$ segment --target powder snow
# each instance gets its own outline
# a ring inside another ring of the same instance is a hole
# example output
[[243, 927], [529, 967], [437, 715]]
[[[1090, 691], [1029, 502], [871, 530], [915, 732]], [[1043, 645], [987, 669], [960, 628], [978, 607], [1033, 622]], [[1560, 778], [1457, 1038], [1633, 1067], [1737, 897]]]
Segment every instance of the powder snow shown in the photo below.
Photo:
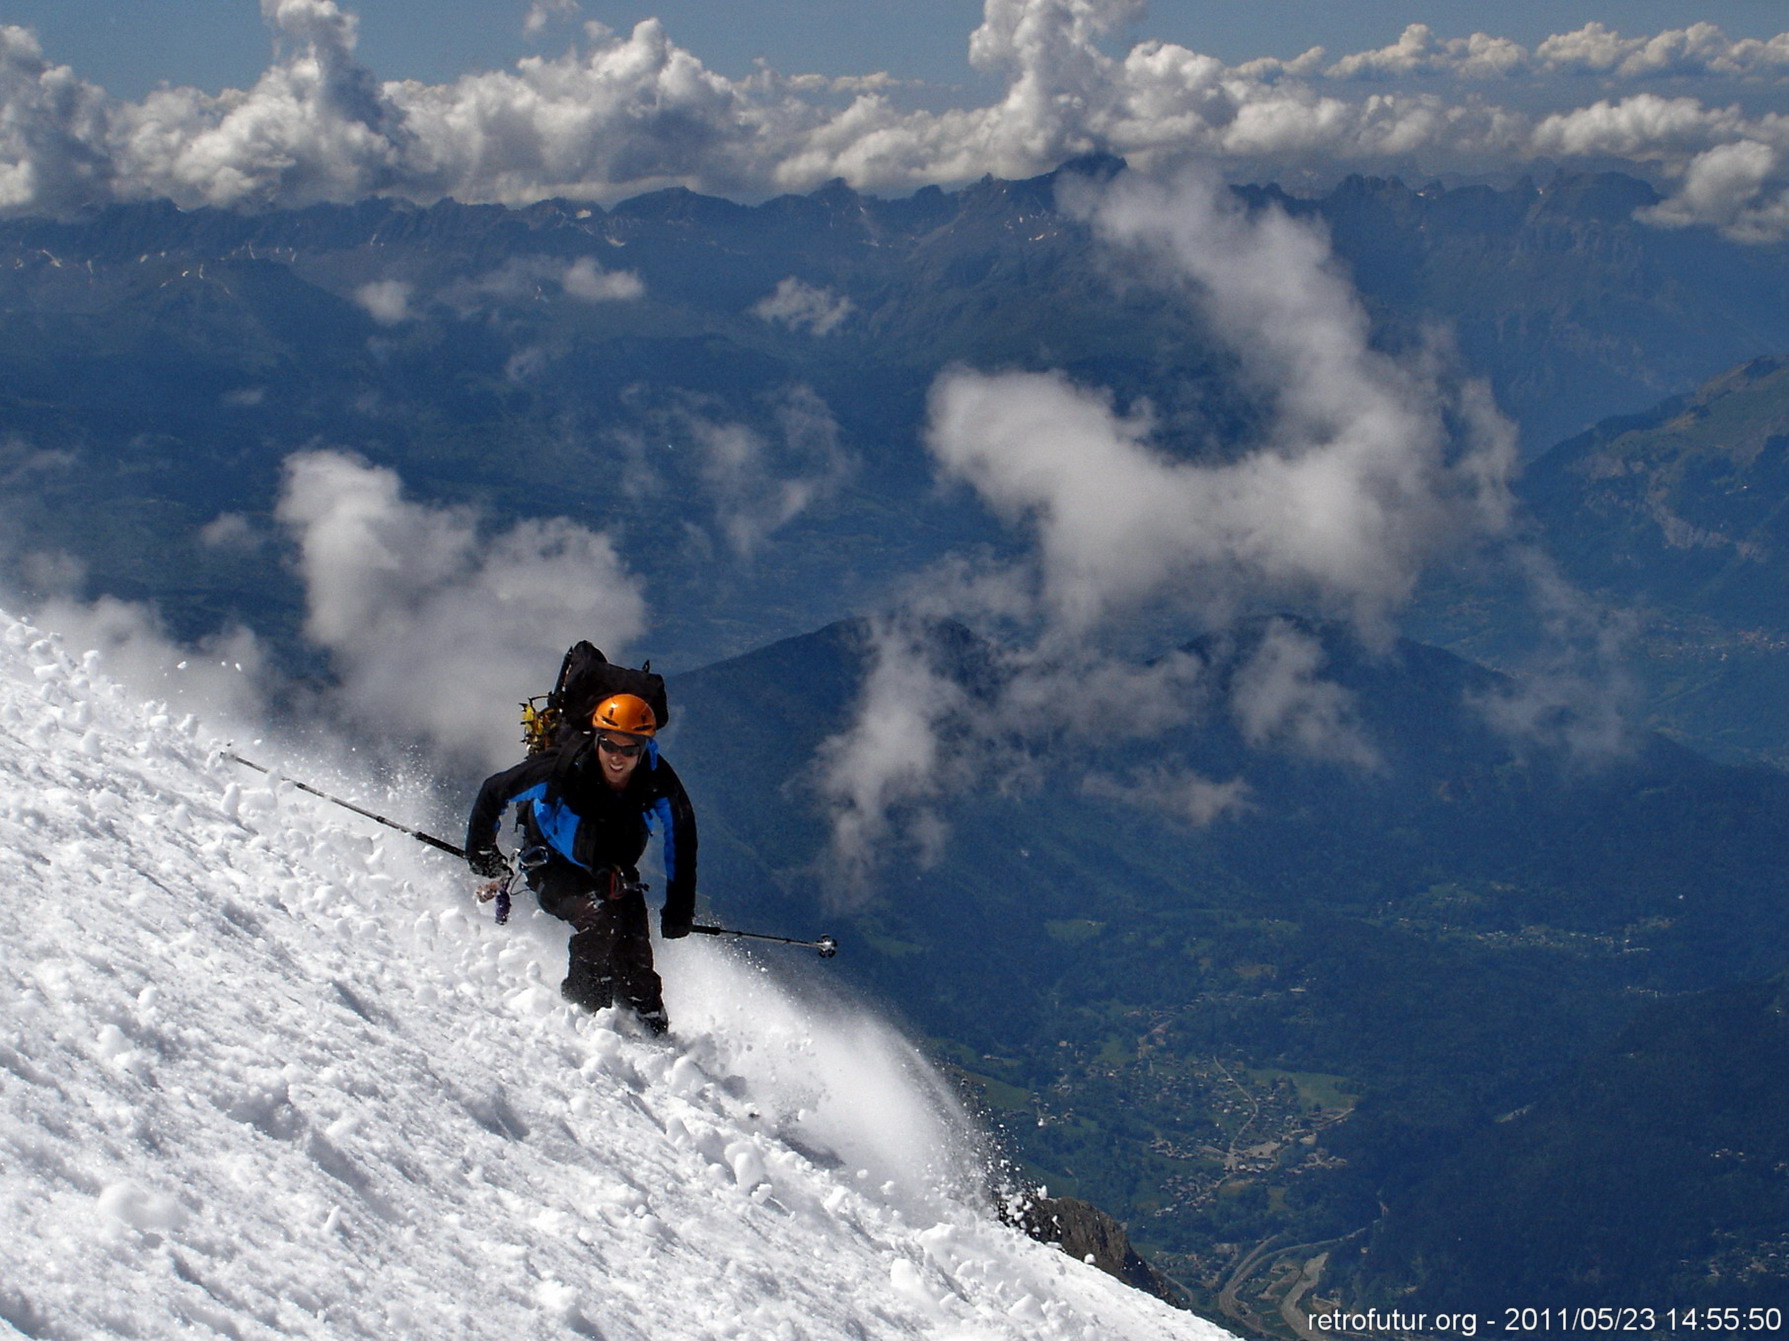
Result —
[[[790, 991], [735, 947], [684, 940], [659, 948], [674, 1036], [647, 1041], [613, 1012], [585, 1016], [559, 1000], [565, 928], [524, 908], [503, 928], [475, 905], [463, 866], [271, 778], [232, 766], [204, 727], [128, 690], [52, 635], [0, 614], [0, 1326], [33, 1338], [519, 1338], [1023, 1341], [1212, 1341], [1227, 1334], [1000, 1224], [981, 1189], [984, 1145], [945, 1085], [910, 1043], [861, 1007]], [[407, 820], [434, 813], [428, 793], [279, 751], [293, 774]]]

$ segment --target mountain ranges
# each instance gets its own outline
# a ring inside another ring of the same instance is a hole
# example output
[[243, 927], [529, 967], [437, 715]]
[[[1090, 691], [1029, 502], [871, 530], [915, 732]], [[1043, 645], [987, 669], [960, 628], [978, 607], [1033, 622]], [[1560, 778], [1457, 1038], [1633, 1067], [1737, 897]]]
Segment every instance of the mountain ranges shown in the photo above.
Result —
[[[921, 436], [928, 388], [945, 367], [1056, 369], [1152, 413], [1167, 450], [1195, 453], [1258, 431], [1258, 409], [1230, 354], [1187, 303], [1127, 276], [1054, 199], [1058, 176], [1111, 174], [1118, 161], [1090, 159], [1041, 178], [880, 200], [834, 185], [749, 206], [672, 189], [605, 208], [555, 200], [520, 209], [376, 200], [254, 215], [143, 202], [71, 219], [0, 221], [0, 468], [8, 482], [0, 556], [29, 582], [77, 570], [86, 592], [155, 599], [176, 631], [195, 637], [235, 618], [272, 637], [290, 664], [305, 667], [299, 592], [272, 516], [285, 458], [305, 446], [339, 446], [399, 471], [409, 492], [429, 503], [475, 502], [493, 521], [561, 514], [612, 534], [655, 593], [654, 651], [665, 664], [696, 665], [875, 606], [898, 580], [948, 552], [1004, 539], [968, 499], [936, 496]], [[1611, 173], [1496, 189], [1352, 178], [1317, 200], [1239, 187], [1251, 207], [1275, 206], [1326, 228], [1388, 348], [1451, 330], [1463, 369], [1486, 378], [1532, 454], [1613, 414], [1635, 414], [1744, 360], [1789, 349], [1789, 250], [1639, 224], [1632, 212], [1656, 198], [1644, 183]], [[768, 463], [810, 500], [760, 545], [729, 531], [727, 484], [708, 449], [716, 429], [749, 432]], [[221, 547], [196, 538], [223, 512], [242, 518], [256, 544]]]

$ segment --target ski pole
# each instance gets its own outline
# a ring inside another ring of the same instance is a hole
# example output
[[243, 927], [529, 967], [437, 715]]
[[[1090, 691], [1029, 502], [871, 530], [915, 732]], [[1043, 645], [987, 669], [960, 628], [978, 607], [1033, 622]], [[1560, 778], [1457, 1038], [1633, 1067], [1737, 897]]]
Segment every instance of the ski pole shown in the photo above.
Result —
[[[297, 779], [287, 779], [297, 788], [395, 830], [403, 833], [449, 854], [464, 859], [466, 855], [464, 849], [424, 832], [397, 822], [327, 793]], [[259, 772], [271, 775], [272, 770], [226, 749], [221, 757]]]
[[696, 924], [691, 927], [691, 931], [698, 934], [755, 939], [816, 949], [821, 959], [836, 956], [838, 946], [835, 937], [824, 935], [814, 940], [804, 940], [708, 925]]

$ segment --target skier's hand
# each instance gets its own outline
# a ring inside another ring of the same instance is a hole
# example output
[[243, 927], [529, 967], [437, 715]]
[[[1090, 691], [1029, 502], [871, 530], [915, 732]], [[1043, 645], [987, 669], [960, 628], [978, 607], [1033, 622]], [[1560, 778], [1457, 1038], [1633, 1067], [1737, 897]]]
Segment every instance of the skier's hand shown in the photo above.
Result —
[[509, 865], [500, 850], [491, 847], [475, 849], [467, 853], [468, 864], [474, 874], [487, 879], [494, 879], [509, 875]]
[[608, 901], [598, 899], [590, 895], [583, 895], [563, 902], [556, 915], [568, 922], [579, 932], [594, 930], [603, 925]]
[[674, 914], [671, 909], [667, 908], [661, 912], [661, 934], [664, 940], [673, 940], [687, 937], [691, 932], [693, 921], [693, 915], [688, 913]]

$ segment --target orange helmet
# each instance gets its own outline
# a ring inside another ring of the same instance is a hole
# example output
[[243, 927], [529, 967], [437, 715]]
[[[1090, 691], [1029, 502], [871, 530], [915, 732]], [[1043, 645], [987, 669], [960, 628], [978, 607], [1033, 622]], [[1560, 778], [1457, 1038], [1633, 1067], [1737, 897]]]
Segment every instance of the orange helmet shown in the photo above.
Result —
[[592, 714], [591, 723], [594, 729], [650, 738], [655, 734], [657, 724], [654, 713], [645, 700], [633, 694], [623, 693], [611, 696], [600, 703]]

